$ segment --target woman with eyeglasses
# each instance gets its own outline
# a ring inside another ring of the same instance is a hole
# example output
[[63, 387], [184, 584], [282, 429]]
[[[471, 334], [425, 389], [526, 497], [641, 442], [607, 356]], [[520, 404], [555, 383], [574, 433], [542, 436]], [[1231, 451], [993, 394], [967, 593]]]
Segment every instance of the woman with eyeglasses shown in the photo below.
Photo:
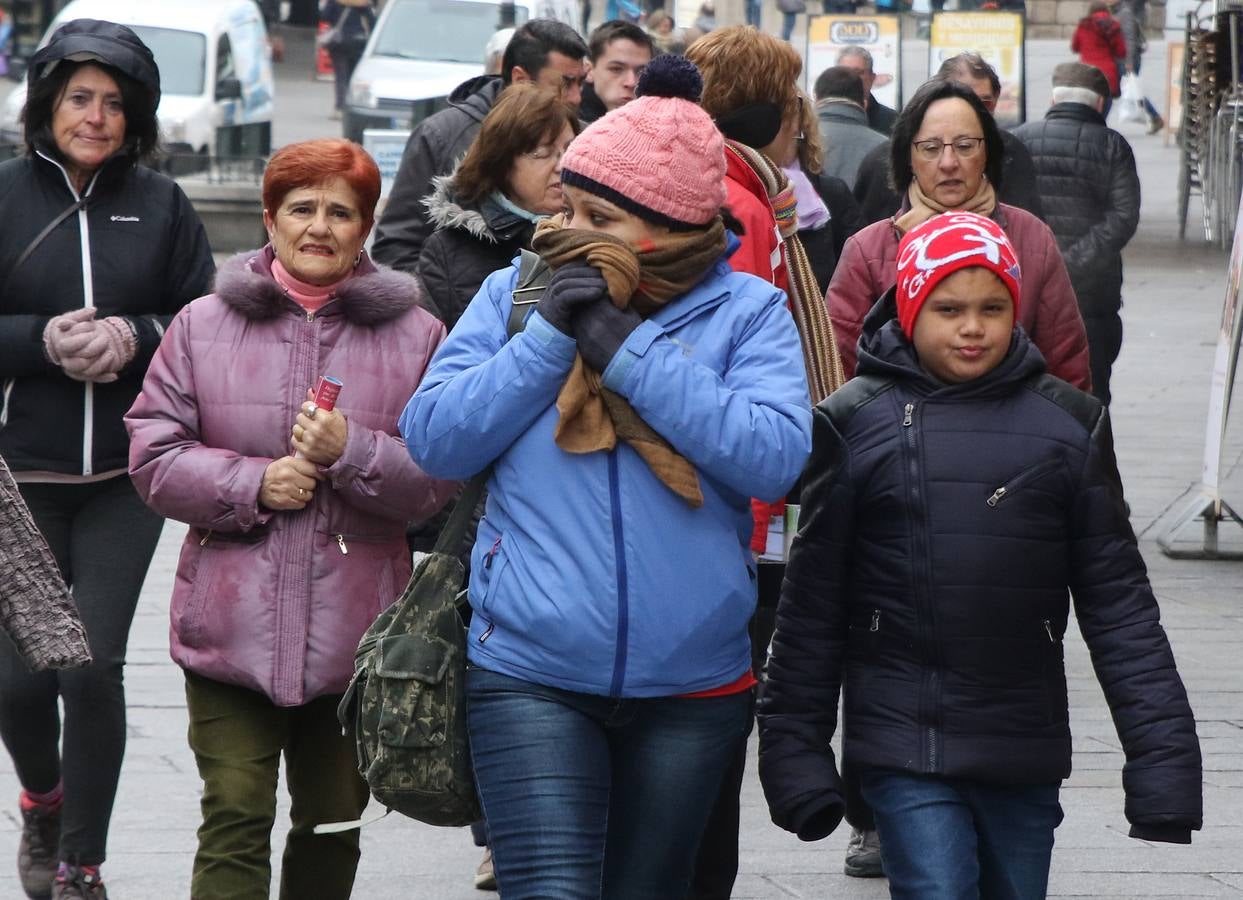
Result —
[[1004, 154], [1001, 131], [982, 102], [967, 86], [936, 78], [922, 85], [899, 115], [891, 137], [891, 182], [904, 201], [895, 216], [868, 225], [847, 241], [826, 296], [847, 378], [854, 375], [857, 343], [872, 306], [895, 284], [898, 242], [908, 230], [942, 212], [965, 210], [987, 216], [1002, 226], [1016, 249], [1024, 275], [1020, 308], [1021, 325], [1044, 356], [1050, 373], [1085, 391], [1091, 388], [1085, 329], [1064, 262], [1051, 230], [1031, 213], [998, 201]]
[[560, 157], [581, 128], [572, 108], [556, 94], [533, 83], [511, 85], [499, 97], [460, 163], [450, 175], [433, 179], [434, 191], [422, 200], [435, 231], [424, 246], [416, 270], [426, 288], [432, 312], [451, 329], [490, 272], [507, 267], [522, 248], [529, 248], [536, 222], [561, 211], [563, 204], [560, 181]]

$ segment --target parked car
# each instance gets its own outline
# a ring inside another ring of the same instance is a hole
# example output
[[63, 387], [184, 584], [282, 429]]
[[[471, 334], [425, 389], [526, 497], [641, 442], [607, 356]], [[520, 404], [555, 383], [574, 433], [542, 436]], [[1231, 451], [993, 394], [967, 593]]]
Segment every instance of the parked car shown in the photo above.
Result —
[[484, 47], [497, 29], [522, 24], [534, 15], [532, 0], [503, 3], [492, 0], [387, 0], [352, 77], [343, 116], [343, 136], [362, 143], [364, 129], [409, 130], [422, 119], [445, 107], [449, 93], [462, 82], [483, 73]]
[[[79, 18], [105, 19], [129, 26], [151, 48], [160, 71], [162, 92], [158, 116], [166, 149], [171, 155], [224, 156], [265, 156], [270, 152], [274, 83], [265, 25], [259, 9], [253, 0], [71, 0], [49, 25], [39, 46], [46, 44], [52, 34], [62, 23]], [[22, 142], [22, 126], [19, 119], [26, 97], [26, 81], [12, 91], [0, 110], [0, 140], [10, 143]]]

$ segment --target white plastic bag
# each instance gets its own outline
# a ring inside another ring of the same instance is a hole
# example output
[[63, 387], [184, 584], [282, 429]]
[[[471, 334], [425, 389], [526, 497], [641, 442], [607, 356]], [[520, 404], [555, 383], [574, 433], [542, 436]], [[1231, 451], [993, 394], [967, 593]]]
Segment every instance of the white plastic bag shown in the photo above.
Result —
[[1131, 122], [1141, 124], [1148, 124], [1148, 118], [1144, 103], [1144, 94], [1138, 75], [1128, 73], [1122, 76], [1120, 87], [1121, 95], [1117, 102], [1119, 122]]

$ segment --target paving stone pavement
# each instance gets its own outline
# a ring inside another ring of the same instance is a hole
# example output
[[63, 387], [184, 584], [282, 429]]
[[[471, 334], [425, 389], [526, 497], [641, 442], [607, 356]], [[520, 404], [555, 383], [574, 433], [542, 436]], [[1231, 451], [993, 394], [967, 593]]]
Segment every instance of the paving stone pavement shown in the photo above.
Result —
[[[1072, 632], [1067, 652], [1075, 743], [1074, 771], [1062, 793], [1067, 818], [1056, 834], [1050, 897], [1175, 898], [1243, 896], [1243, 596], [1243, 562], [1174, 561], [1163, 556], [1155, 545], [1158, 518], [1175, 506], [1182, 492], [1199, 478], [1211, 367], [1226, 278], [1226, 253], [1203, 244], [1195, 222], [1199, 205], [1193, 200], [1189, 241], [1177, 240], [1174, 192], [1178, 150], [1134, 126], [1122, 127], [1136, 148], [1144, 188], [1143, 221], [1126, 254], [1125, 344], [1115, 372], [1113, 412], [1118, 454], [1135, 525], [1198, 722], [1205, 758], [1205, 828], [1188, 847], [1144, 843], [1127, 838], [1120, 775], [1123, 756], [1083, 645]], [[198, 820], [199, 781], [185, 741], [186, 721], [181, 675], [167, 657], [167, 602], [183, 526], [169, 523], [141, 598], [132, 634], [128, 667], [129, 741], [104, 872], [111, 895], [119, 900], [173, 900], [189, 897], [189, 874]], [[818, 844], [804, 844], [770, 824], [755, 774], [753, 755], [744, 788], [738, 900], [821, 898], [868, 900], [887, 896], [884, 880], [852, 880], [841, 873], [845, 828]], [[471, 876], [479, 857], [466, 830], [435, 829], [392, 816], [363, 830], [363, 855], [354, 896], [378, 899], [459, 900], [484, 896], [472, 888]], [[0, 899], [21, 897], [12, 862], [17, 844], [16, 779], [7, 755], [0, 756], [0, 839]], [[1048, 99], [1047, 74], [1065, 56], [1061, 42], [1031, 42], [1028, 48], [1032, 115], [1039, 115]], [[1228, 433], [1223, 461], [1224, 497], [1243, 509], [1243, 436]], [[1153, 41], [1146, 71], [1163, 72], [1162, 46]], [[277, 824], [273, 865], [278, 868], [284, 825]], [[287, 820], [288, 800], [282, 796], [278, 822]]]

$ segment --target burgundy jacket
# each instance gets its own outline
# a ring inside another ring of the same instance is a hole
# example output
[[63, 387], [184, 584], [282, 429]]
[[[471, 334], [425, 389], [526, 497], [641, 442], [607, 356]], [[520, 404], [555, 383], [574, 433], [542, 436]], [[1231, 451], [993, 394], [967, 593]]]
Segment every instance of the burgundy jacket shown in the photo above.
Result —
[[[1003, 227], [1017, 251], [1022, 275], [1019, 321], [1046, 360], [1048, 372], [1085, 391], [1091, 386], [1087, 339], [1076, 297], [1056, 241], [1050, 229], [1030, 212], [1000, 203], [991, 217]], [[896, 256], [900, 237], [891, 218], [867, 225], [847, 241], [826, 296], [847, 379], [855, 375], [856, 347], [865, 316], [877, 300], [896, 283]]]
[[[153, 359], [140, 395], [124, 420], [131, 436], [129, 471], [140, 494], [156, 512], [191, 525], [180, 556], [171, 603], [171, 653], [178, 665], [205, 677], [263, 692], [278, 706], [299, 706], [317, 697], [342, 692], [352, 674], [357, 642], [378, 613], [395, 599], [412, 571], [404, 534], [407, 522], [429, 517], [447, 501], [457, 485], [428, 477], [410, 458], [396, 422], [446, 333], [443, 325], [416, 304], [422, 289], [414, 277], [377, 267], [364, 255], [354, 274], [318, 313], [309, 314], [286, 296], [271, 276], [271, 248], [235, 256], [218, 272], [215, 293], [192, 302], [177, 315]], [[344, 381], [337, 407], [349, 422], [346, 448], [304, 510], [272, 512], [257, 503], [262, 476], [269, 462], [290, 453], [290, 431], [307, 391], [322, 373]]]

